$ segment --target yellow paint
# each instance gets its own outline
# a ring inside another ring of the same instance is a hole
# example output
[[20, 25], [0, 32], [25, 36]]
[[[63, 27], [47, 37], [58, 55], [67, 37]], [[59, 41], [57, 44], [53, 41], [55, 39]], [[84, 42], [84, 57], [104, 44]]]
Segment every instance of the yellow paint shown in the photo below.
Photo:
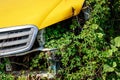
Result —
[[0, 0], [0, 28], [8, 27], [13, 26], [23, 25], [30, 24], [38, 26], [39, 29], [41, 29], [58, 22], [64, 20], [73, 16], [72, 9], [73, 8], [75, 9], [74, 14], [75, 15], [77, 15], [80, 11], [82, 7], [84, 0]]

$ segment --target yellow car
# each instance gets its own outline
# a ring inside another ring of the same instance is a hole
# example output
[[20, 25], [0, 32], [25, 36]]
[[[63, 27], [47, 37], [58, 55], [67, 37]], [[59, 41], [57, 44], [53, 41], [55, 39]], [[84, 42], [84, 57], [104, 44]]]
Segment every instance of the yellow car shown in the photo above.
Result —
[[82, 7], [84, 0], [0, 0], [0, 57], [18, 56], [21, 55], [27, 54], [27, 52], [31, 52], [40, 49], [38, 46], [38, 49], [32, 50], [31, 49], [33, 46], [36, 39], [38, 35], [38, 32], [46, 27], [61, 21], [69, 18], [78, 14], [79, 14], [80, 11]]

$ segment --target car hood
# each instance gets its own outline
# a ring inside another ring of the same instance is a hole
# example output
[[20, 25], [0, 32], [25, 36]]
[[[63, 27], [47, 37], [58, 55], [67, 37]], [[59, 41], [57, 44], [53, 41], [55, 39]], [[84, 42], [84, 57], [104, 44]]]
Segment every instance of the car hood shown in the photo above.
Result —
[[82, 7], [84, 0], [0, 0], [0, 28], [2, 28], [14, 26], [25, 25], [30, 24], [38, 26], [39, 29], [41, 29], [58, 22], [64, 20], [73, 16], [73, 15], [77, 15], [80, 11]]

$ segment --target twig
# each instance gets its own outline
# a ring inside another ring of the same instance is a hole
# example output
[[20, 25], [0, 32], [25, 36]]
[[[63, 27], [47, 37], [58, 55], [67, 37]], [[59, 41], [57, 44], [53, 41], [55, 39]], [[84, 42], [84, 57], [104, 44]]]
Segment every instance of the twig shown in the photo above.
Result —
[[86, 6], [81, 9], [84, 10], [88, 8], [90, 6]]
[[14, 62], [10, 62], [11, 64], [15, 64], [23, 66], [27, 68], [29, 67], [21, 63]]

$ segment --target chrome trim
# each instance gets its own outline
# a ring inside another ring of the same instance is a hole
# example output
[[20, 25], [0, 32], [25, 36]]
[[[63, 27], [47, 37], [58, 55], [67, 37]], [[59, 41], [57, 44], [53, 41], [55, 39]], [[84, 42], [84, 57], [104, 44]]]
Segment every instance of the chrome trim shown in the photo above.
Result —
[[32, 25], [24, 25], [22, 26], [15, 26], [7, 28], [0, 28], [0, 32], [5, 32], [10, 31], [23, 29], [32, 28], [34, 29], [34, 31], [29, 44], [27, 44], [28, 46], [23, 49], [22, 49], [15, 51], [4, 53], [0, 53], [0, 56], [6, 56], [4, 55], [8, 56], [6, 55], [12, 55], [16, 54], [30, 50], [32, 47], [36, 38], [38, 32], [38, 28], [36, 26]]
[[17, 54], [13, 54], [5, 55], [0, 56], [0, 58], [7, 57], [20, 56], [32, 53], [33, 52], [39, 51], [43, 52], [52, 51], [50, 52], [55, 51], [59, 50], [56, 48], [50, 48], [52, 49], [48, 48], [42, 48], [40, 47], [29, 51]]

